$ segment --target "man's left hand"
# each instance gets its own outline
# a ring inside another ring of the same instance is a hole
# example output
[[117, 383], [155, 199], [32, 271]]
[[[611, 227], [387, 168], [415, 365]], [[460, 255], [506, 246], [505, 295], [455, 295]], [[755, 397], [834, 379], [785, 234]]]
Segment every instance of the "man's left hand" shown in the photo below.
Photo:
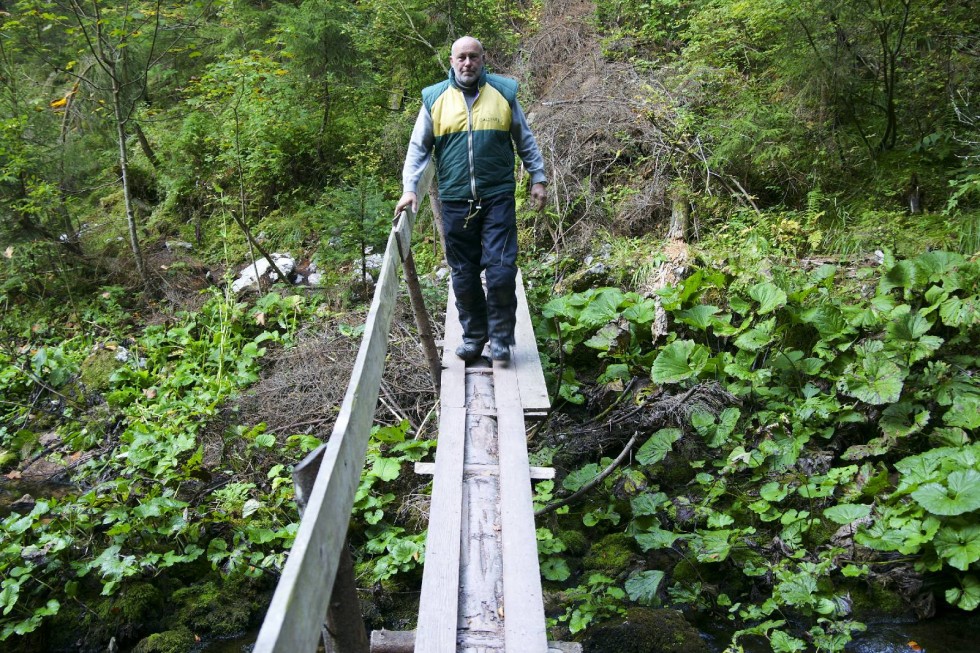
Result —
[[543, 210], [547, 201], [547, 191], [544, 183], [534, 183], [530, 189], [530, 196], [532, 205], [538, 212]]

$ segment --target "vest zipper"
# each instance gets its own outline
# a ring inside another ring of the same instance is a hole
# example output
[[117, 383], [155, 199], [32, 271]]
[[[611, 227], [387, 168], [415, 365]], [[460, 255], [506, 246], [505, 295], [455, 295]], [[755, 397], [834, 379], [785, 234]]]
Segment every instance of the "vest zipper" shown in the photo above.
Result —
[[[464, 104], [467, 108], [467, 130], [468, 134], [467, 139], [469, 171], [471, 194], [474, 201], [478, 199], [475, 176], [475, 161], [473, 139], [472, 114], [472, 107], [467, 101], [464, 93]], [[479, 99], [479, 89], [477, 95], [473, 102], [474, 106]]]

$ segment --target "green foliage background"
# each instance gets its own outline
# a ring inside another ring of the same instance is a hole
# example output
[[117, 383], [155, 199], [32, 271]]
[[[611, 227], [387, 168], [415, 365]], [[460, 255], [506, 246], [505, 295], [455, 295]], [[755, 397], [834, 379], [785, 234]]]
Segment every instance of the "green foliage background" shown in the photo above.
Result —
[[[760, 636], [776, 651], [839, 650], [863, 627], [850, 599], [880, 584], [879, 570], [897, 565], [927, 582], [945, 606], [974, 611], [980, 602], [978, 332], [980, 221], [980, 24], [971, 3], [960, 0], [775, 0], [599, 0], [587, 18], [601, 34], [603, 62], [633, 70], [641, 82], [628, 91], [652, 108], [634, 117], [670, 146], [669, 180], [650, 179], [643, 158], [652, 148], [626, 133], [595, 194], [538, 217], [520, 213], [523, 266], [539, 311], [537, 335], [561, 411], [574, 421], [611, 409], [604, 396], [644, 407], [660, 399], [716, 392], [727, 399], [658, 425], [640, 425], [635, 460], [612, 474], [581, 503], [538, 526], [542, 572], [561, 602], [550, 613], [556, 636], [574, 636], [633, 605], [667, 605], [732, 622], [731, 651]], [[445, 76], [450, 42], [467, 33], [481, 37], [493, 68], [506, 72], [550, 13], [561, 15], [570, 3], [533, 1], [211, 0], [67, 3], [50, 0], [14, 0], [0, 11], [0, 472], [11, 475], [45, 452], [51, 433], [63, 444], [72, 489], [5, 516], [0, 524], [0, 640], [24, 650], [39, 646], [78, 614], [108, 625], [85, 636], [103, 649], [110, 630], [137, 639], [159, 628], [118, 607], [150, 582], [169, 597], [206, 577], [275, 580], [298, 524], [288, 468], [320, 442], [310, 433], [276, 433], [232, 415], [235, 398], [257, 381], [267, 352], [294, 348], [304, 330], [340, 329], [336, 316], [360, 299], [347, 274], [368, 251], [382, 247], [421, 88]], [[406, 469], [432, 447], [400, 425], [377, 429], [351, 523], [360, 579], [375, 592], [393, 595], [417, 585], [426, 531], [403, 510]], [[249, 248], [240, 221], [272, 251], [287, 250], [319, 263], [328, 280], [322, 294], [271, 293], [245, 300], [188, 282], [206, 267], [216, 274], [245, 262]], [[683, 280], [652, 295], [642, 284], [664, 259], [661, 224], [633, 239], [620, 214], [624, 200], [648, 187], [669, 188], [691, 209], [689, 265]], [[611, 462], [601, 446], [553, 446], [543, 437], [534, 457], [564, 469], [560, 480], [535, 486], [540, 506], [579, 489]], [[540, 242], [539, 224], [572, 224], [580, 205], [595, 201], [607, 217], [607, 276], [575, 286], [600, 243]], [[136, 280], [126, 225], [119, 146], [129, 154], [127, 182], [146, 258], [156, 263], [150, 287]], [[543, 89], [585, 62], [568, 61], [522, 87]], [[166, 240], [193, 243], [189, 260], [161, 258]], [[416, 254], [424, 273], [439, 265], [439, 253], [421, 245]], [[671, 334], [655, 341], [650, 325], [663, 310]], [[94, 20], [105, 26], [108, 50], [92, 46]], [[108, 76], [109, 57], [125, 84], [115, 97]], [[118, 142], [116, 105], [124, 109], [125, 140]], [[204, 460], [220, 444], [219, 463]]]

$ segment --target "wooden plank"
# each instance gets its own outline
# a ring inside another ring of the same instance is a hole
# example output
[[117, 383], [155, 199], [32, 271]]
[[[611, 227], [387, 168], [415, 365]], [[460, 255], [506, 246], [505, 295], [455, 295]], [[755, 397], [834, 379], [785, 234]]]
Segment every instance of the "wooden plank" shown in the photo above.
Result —
[[461, 536], [462, 545], [460, 574], [458, 591], [459, 611], [457, 622], [457, 635], [481, 633], [503, 639], [502, 591], [502, 560], [500, 543], [499, 480], [496, 476], [464, 476], [464, 520]]
[[520, 391], [521, 404], [525, 413], [531, 412], [536, 415], [547, 412], [550, 407], [548, 392], [542, 369], [530, 316], [526, 293], [524, 287], [522, 275], [518, 272], [516, 290], [518, 303], [515, 336], [516, 343], [513, 349], [512, 364], [517, 374], [517, 381]]
[[[371, 632], [371, 653], [414, 653], [414, 631], [392, 631], [383, 630]], [[548, 653], [582, 653], [582, 645], [577, 642], [566, 642], [548, 641]], [[481, 645], [485, 646], [491, 642], [486, 639], [461, 635], [458, 641], [463, 645]], [[499, 647], [504, 644], [500, 641], [492, 642]]]
[[394, 230], [389, 237], [379, 279], [350, 381], [302, 520], [254, 649], [256, 653], [301, 653], [315, 650], [332, 590], [341, 549], [344, 545], [355, 494], [363, 467], [387, 350], [387, 339], [398, 289], [398, 260]]
[[[499, 465], [475, 464], [465, 464], [463, 471], [464, 475], [470, 474], [491, 475], [495, 475], [499, 474]], [[554, 478], [556, 473], [554, 468], [546, 467], [538, 467], [532, 466], [530, 469], [530, 478], [534, 480], [549, 480]], [[421, 475], [430, 475], [435, 473], [436, 466], [435, 463], [417, 462], [413, 465], [415, 473]]]
[[537, 548], [524, 421], [515, 368], [511, 365], [494, 364], [494, 382], [497, 411], [501, 499], [501, 534], [503, 557], [504, 619], [506, 650], [527, 653], [547, 653], [547, 643]]
[[436, 471], [433, 484], [416, 640], [416, 653], [441, 653], [455, 650], [457, 622], [460, 549], [460, 533], [462, 514], [462, 486], [466, 408], [456, 407], [443, 407], [436, 456]]
[[441, 393], [440, 402], [442, 407], [465, 407], [465, 363], [454, 354], [455, 350], [462, 342], [462, 328], [459, 321], [451, 282], [449, 282], [442, 363], [443, 369], [441, 383]]

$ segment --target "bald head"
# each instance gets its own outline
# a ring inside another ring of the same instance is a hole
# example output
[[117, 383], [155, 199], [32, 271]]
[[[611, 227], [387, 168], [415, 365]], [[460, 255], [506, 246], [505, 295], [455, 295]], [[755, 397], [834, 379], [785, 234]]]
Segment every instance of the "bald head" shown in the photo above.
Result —
[[481, 42], [470, 36], [465, 36], [452, 43], [450, 62], [455, 74], [457, 82], [464, 86], [472, 86], [477, 83], [483, 71], [484, 59], [484, 50]]

